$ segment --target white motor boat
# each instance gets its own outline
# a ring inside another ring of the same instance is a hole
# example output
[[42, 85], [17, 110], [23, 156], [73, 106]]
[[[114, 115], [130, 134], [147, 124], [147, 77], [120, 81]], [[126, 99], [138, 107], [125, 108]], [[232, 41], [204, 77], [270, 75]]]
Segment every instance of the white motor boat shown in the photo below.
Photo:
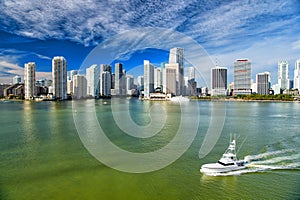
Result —
[[229, 172], [246, 168], [246, 161], [242, 160], [238, 160], [236, 154], [236, 141], [234, 140], [232, 140], [229, 146], [219, 161], [216, 163], [205, 164], [201, 166], [200, 172], [201, 172], [207, 175], [215, 175], [219, 173]]
[[172, 97], [171, 96], [170, 101], [175, 102], [189, 102], [189, 98], [181, 96], [174, 96], [176, 97]]

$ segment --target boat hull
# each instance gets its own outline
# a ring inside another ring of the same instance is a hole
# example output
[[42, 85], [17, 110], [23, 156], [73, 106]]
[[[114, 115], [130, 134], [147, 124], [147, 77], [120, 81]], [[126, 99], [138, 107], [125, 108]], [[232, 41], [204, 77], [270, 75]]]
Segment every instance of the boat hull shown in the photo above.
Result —
[[214, 175], [220, 173], [224, 173], [228, 172], [233, 171], [244, 169], [247, 167], [244, 165], [235, 165], [225, 166], [218, 163], [213, 163], [211, 164], [206, 164], [201, 167], [200, 172], [201, 172], [207, 175]]

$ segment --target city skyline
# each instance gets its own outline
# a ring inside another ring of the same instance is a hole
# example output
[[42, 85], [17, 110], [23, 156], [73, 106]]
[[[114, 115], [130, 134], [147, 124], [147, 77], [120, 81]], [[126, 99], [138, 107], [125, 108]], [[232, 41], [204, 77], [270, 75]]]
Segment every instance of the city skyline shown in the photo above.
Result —
[[[300, 5], [299, 1], [293, 0], [285, 1], [281, 0], [272, 2], [248, 1], [215, 1], [211, 2], [203, 1], [181, 3], [176, 1], [159, 1], [143, 3], [115, 2], [108, 4], [104, 2], [94, 1], [88, 5], [83, 2], [64, 1], [51, 3], [40, 1], [28, 2], [22, 1], [18, 2], [5, 1], [1, 2], [0, 35], [4, 40], [0, 41], [0, 82], [5, 82], [16, 75], [22, 75], [24, 63], [35, 61], [37, 68], [37, 79], [51, 76], [51, 58], [58, 55], [64, 56], [68, 61], [68, 70], [78, 70], [84, 59], [92, 49], [106, 39], [114, 37], [118, 34], [128, 30], [145, 27], [153, 27], [164, 28], [180, 32], [193, 39], [207, 51], [213, 61], [217, 58], [219, 66], [228, 67], [228, 75], [233, 75], [233, 68], [232, 59], [247, 58], [252, 61], [252, 79], [256, 79], [254, 75], [262, 71], [269, 71], [272, 78], [277, 72], [277, 61], [286, 60], [290, 63], [294, 63], [299, 57], [300, 42], [298, 35], [299, 31]], [[151, 58], [151, 62], [156, 65], [168, 61], [167, 54], [154, 46], [149, 50], [138, 50], [115, 60], [121, 62], [130, 69], [140, 65], [142, 60], [149, 58], [149, 52], [154, 54]], [[291, 68], [289, 77], [293, 77], [293, 72]], [[76, 22], [72, 16], [76, 16]]]

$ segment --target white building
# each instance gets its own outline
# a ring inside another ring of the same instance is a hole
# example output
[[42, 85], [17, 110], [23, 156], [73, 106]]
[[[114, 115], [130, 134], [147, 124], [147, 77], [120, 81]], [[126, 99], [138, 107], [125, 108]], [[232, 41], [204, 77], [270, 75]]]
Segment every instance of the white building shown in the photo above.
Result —
[[165, 64], [165, 68], [163, 70], [163, 92], [166, 94], [176, 95], [177, 91], [176, 76], [177, 68], [178, 64], [174, 64], [177, 66], [173, 67], [171, 66], [173, 65]]
[[150, 99], [150, 93], [154, 92], [154, 65], [153, 65], [148, 61], [150, 60], [144, 60], [144, 98], [146, 99]]
[[17, 75], [13, 77], [13, 84], [16, 84], [21, 83], [21, 76]]
[[27, 99], [27, 100], [31, 99], [35, 96], [36, 96], [35, 80], [36, 78], [36, 66], [34, 62], [30, 62], [25, 64], [24, 75], [25, 99]]
[[78, 74], [78, 70], [71, 70], [70, 72], [69, 70], [69, 75], [68, 80], [73, 80], [73, 76]]
[[253, 81], [255, 80], [251, 79], [251, 92], [253, 93], [257, 93], [257, 83]]
[[53, 97], [56, 99], [60, 99], [62, 100], [67, 99], [67, 62], [65, 58], [57, 56], [52, 59], [52, 71], [53, 89]]
[[127, 75], [126, 78], [126, 89], [127, 91], [130, 90], [134, 89], [134, 77], [130, 75]]
[[161, 68], [155, 68], [154, 71], [154, 89], [159, 88], [163, 89], [162, 88], [162, 72]]
[[100, 96], [99, 95], [99, 79], [98, 68], [96, 64], [93, 65], [86, 69], [86, 73], [87, 87], [87, 96], [96, 97]]
[[67, 94], [72, 95], [73, 95], [74, 91], [73, 93], [73, 80], [67, 80]]
[[288, 67], [289, 65], [287, 61], [282, 61], [278, 62], [278, 83], [280, 87], [280, 88], [282, 91], [286, 89], [289, 89], [289, 72]]
[[138, 87], [143, 87], [144, 83], [144, 76], [138, 76], [137, 79], [137, 83]]
[[251, 63], [249, 60], [245, 59], [239, 59], [234, 62], [234, 95], [243, 94], [248, 95], [246, 94], [251, 94]]
[[169, 63], [164, 65], [167, 68], [176, 68], [176, 95], [182, 95], [183, 90], [184, 86], [184, 50], [185, 49], [176, 47], [170, 49], [169, 59]]
[[298, 59], [295, 63], [294, 78], [294, 88], [299, 90], [297, 91], [300, 91], [300, 59]]
[[73, 76], [73, 89], [74, 93], [73, 95], [73, 99], [81, 99], [86, 97], [87, 95], [87, 81], [85, 77], [85, 76], [77, 74]]

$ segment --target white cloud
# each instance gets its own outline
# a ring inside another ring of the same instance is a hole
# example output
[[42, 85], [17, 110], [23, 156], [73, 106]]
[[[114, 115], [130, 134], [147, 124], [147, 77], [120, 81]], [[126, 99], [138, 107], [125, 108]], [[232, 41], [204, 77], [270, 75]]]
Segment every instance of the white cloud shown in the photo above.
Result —
[[[292, 49], [296, 50], [300, 50], [300, 40], [296, 41], [293, 43], [292, 44]], [[300, 58], [300, 55], [299, 56]]]
[[[18, 75], [22, 77], [23, 79], [24, 75], [24, 68], [18, 65], [19, 64], [11, 63], [6, 61], [0, 60], [0, 83], [11, 83], [13, 79], [14, 76]], [[52, 79], [52, 73], [50, 72], [36, 72], [36, 80], [44, 78], [48, 79]]]
[[[234, 1], [227, 3], [220, 1], [211, 1], [175, 0], [134, 2], [124, 1], [100, 1], [94, 0], [78, 1], [74, 0], [52, 1], [35, 0], [35, 1], [20, 0], [16, 1], [6, 1], [0, 10], [2, 14], [0, 19], [4, 25], [3, 28], [7, 31], [28, 37], [43, 39], [51, 38], [62, 39], [66, 38], [73, 41], [79, 42], [87, 46], [98, 44], [101, 40], [130, 29], [145, 27], [154, 27], [167, 28], [173, 30], [181, 29], [180, 31], [198, 40], [213, 46], [232, 45], [233, 41], [274, 31], [281, 27], [291, 25], [297, 21], [296, 17], [284, 18], [279, 18], [289, 12], [293, 13], [291, 1], [282, 0], [265, 2], [258, 0], [247, 1], [249, 0]], [[266, 21], [269, 16], [273, 16], [272, 21]]]
[[18, 65], [13, 63], [10, 63], [6, 61], [0, 61], [0, 73], [2, 70], [2, 72], [14, 75], [23, 75], [24, 71], [24, 69]]

